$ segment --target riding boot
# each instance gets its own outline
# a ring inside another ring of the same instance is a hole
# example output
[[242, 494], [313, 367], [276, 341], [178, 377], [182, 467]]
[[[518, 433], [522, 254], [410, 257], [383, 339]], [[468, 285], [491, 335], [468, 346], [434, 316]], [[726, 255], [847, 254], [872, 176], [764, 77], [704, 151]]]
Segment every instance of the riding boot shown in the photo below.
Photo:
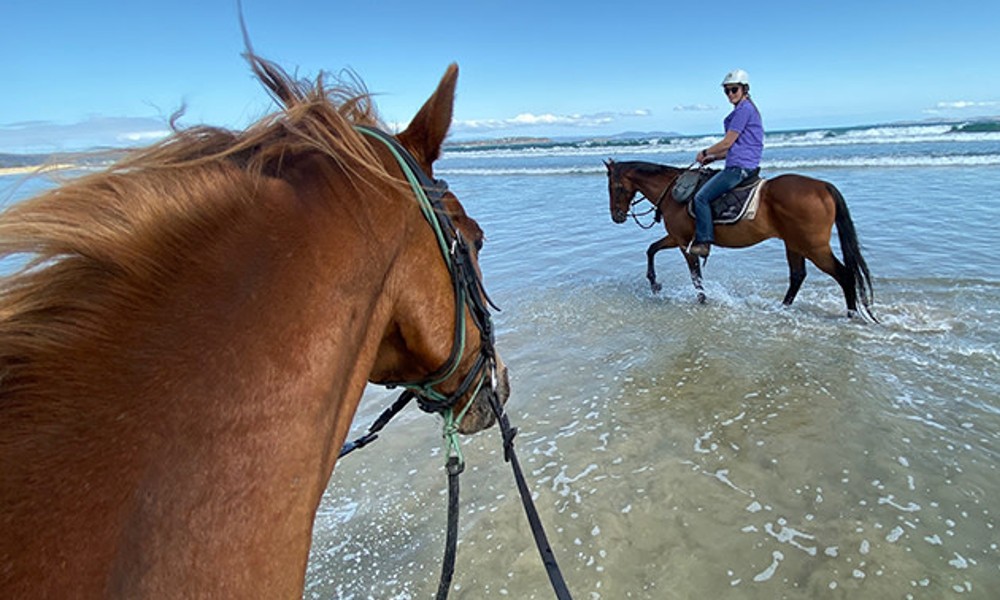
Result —
[[711, 242], [695, 242], [690, 245], [688, 249], [689, 254], [700, 257], [708, 257], [711, 249]]

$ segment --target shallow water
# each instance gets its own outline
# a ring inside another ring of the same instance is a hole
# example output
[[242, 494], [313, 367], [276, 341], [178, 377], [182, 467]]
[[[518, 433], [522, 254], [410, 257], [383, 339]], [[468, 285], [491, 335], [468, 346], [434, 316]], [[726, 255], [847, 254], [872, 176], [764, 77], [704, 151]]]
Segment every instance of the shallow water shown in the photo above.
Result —
[[[793, 308], [780, 307], [787, 279], [783, 247], [774, 240], [746, 250], [714, 251], [705, 271], [708, 304], [697, 305], [683, 260], [676, 251], [663, 251], [656, 261], [664, 292], [653, 296], [644, 280], [646, 246], [663, 232], [610, 223], [605, 176], [570, 166], [559, 173], [533, 171], [530, 157], [523, 172], [454, 172], [448, 180], [488, 233], [482, 262], [490, 292], [500, 305], [498, 345], [511, 369], [513, 394], [507, 407], [519, 431], [517, 446], [552, 546], [576, 598], [762, 598], [949, 597], [990, 598], [1000, 586], [998, 455], [1000, 451], [1000, 350], [996, 330], [1000, 315], [1000, 235], [976, 223], [996, 224], [1000, 208], [988, 192], [1000, 183], [996, 170], [977, 167], [814, 168], [799, 172], [835, 182], [848, 200], [875, 283], [877, 326], [848, 320], [838, 286], [813, 267]], [[377, 444], [338, 463], [317, 525], [306, 598], [420, 598], [434, 595], [443, 551], [446, 491], [438, 421], [414, 411], [392, 426]], [[452, 598], [553, 597], [494, 430], [465, 439], [460, 542]], [[387, 392], [371, 389], [355, 422], [364, 428], [391, 399]]]
[[[834, 182], [847, 198], [874, 281], [877, 326], [847, 319], [839, 287], [814, 267], [793, 307], [780, 307], [788, 276], [782, 245], [774, 240], [746, 250], [715, 250], [705, 270], [708, 304], [698, 306], [679, 252], [663, 251], [656, 262], [664, 292], [652, 295], [645, 280], [645, 249], [663, 230], [611, 224], [601, 158], [642, 159], [681, 165], [689, 151], [586, 149], [575, 152], [447, 154], [438, 168], [488, 234], [482, 260], [488, 291], [504, 310], [495, 316], [498, 346], [511, 370], [510, 419], [520, 430], [516, 444], [550, 541], [574, 598], [993, 598], [1000, 589], [1000, 476], [1000, 342], [1000, 237], [997, 233], [1000, 142], [990, 137], [955, 144], [926, 137], [904, 144], [779, 145], [766, 156], [765, 175], [775, 175], [789, 164], [798, 172]], [[391, 423], [377, 443], [340, 461], [317, 516], [305, 598], [427, 598], [435, 593], [444, 546], [447, 492], [439, 419], [410, 408]], [[467, 468], [462, 477], [461, 531], [452, 598], [552, 598], [496, 429], [462, 439]], [[352, 433], [364, 430], [394, 396], [374, 386], [366, 393]], [[43, 184], [31, 181], [12, 195], [21, 198]], [[14, 179], [0, 178], [1, 195]]]
[[[997, 456], [1000, 421], [997, 384], [991, 380], [1000, 359], [994, 340], [970, 332], [992, 328], [996, 314], [938, 308], [932, 303], [954, 289], [930, 289], [880, 313], [884, 325], [873, 328], [841, 319], [829, 294], [805, 293], [803, 308], [784, 310], [767, 304], [750, 285], [704, 307], [680, 298], [652, 298], [626, 284], [609, 283], [558, 287], [525, 298], [505, 316], [501, 344], [514, 371], [509, 409], [520, 429], [518, 447], [557, 556], [576, 597], [851, 597], [852, 590], [932, 598], [960, 588], [982, 598], [1000, 585], [996, 526]], [[398, 425], [377, 445], [338, 464], [317, 533], [310, 591], [316, 597], [424, 597], [432, 593], [443, 541], [444, 480], [434, 419], [419, 414]], [[470, 467], [463, 481], [462, 533], [456, 579], [461, 597], [551, 597], [494, 431], [467, 439], [465, 450]], [[975, 284], [967, 293], [996, 298], [997, 285]], [[912, 281], [883, 286], [885, 295], [905, 294]], [[368, 406], [386, 403], [375, 394]], [[349, 505], [352, 519], [340, 519]]]

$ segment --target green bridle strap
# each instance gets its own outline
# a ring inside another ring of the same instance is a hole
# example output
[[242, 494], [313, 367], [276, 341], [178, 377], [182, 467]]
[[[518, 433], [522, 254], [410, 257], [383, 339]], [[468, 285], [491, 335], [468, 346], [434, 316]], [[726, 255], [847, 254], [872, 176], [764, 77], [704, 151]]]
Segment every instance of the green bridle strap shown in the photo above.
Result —
[[438, 221], [434, 216], [434, 209], [417, 177], [406, 160], [399, 152], [396, 147], [383, 137], [378, 135], [370, 129], [358, 127], [357, 131], [381, 142], [389, 149], [400, 166], [417, 199], [422, 213], [434, 231], [449, 272], [452, 268], [451, 254], [445, 237]]
[[461, 451], [460, 444], [458, 437], [458, 426], [473, 404], [473, 400], [479, 393], [486, 379], [485, 372], [481, 377], [475, 389], [473, 390], [469, 400], [456, 417], [453, 408], [449, 408], [443, 413], [444, 421], [442, 435], [445, 441], [446, 449], [446, 462], [453, 456], [457, 458], [459, 470], [464, 469], [464, 457]]
[[[389, 149], [403, 172], [417, 200], [422, 214], [433, 230], [446, 265], [450, 273], [454, 273], [452, 254], [453, 249], [449, 248], [447, 239], [435, 214], [435, 210], [417, 176], [408, 162], [393, 143], [385, 137], [366, 127], [355, 127], [356, 131], [379, 141]], [[449, 398], [432, 387], [451, 378], [457, 369], [460, 361], [456, 360], [440, 376], [424, 382], [400, 385], [405, 388], [419, 392], [424, 397], [437, 402], [444, 402]], [[466, 339], [466, 322], [464, 318], [456, 318], [458, 356], [464, 354]], [[465, 288], [456, 284], [456, 315], [464, 315], [467, 301]]]

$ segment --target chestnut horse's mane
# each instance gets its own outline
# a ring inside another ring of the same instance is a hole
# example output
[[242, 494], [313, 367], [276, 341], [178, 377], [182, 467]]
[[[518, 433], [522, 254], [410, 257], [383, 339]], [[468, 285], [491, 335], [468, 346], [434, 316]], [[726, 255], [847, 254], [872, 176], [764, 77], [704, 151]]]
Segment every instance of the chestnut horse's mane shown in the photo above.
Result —
[[114, 324], [123, 312], [153, 301], [168, 287], [173, 274], [196, 265], [199, 252], [219, 233], [236, 224], [266, 177], [278, 177], [301, 156], [323, 155], [333, 160], [350, 180], [394, 181], [355, 129], [354, 124], [379, 125], [375, 109], [361, 81], [351, 73], [327, 87], [322, 74], [314, 81], [296, 81], [278, 66], [247, 51], [247, 57], [255, 74], [284, 109], [239, 132], [204, 126], [176, 130], [161, 143], [131, 152], [107, 170], [75, 179], [62, 186], [15, 205], [0, 215], [0, 259], [18, 260], [23, 266], [12, 274], [0, 277], [0, 399], [7, 399], [14, 391], [28, 392], [41, 377], [50, 376], [63, 365], [65, 350], [80, 347], [78, 343], [114, 348]]

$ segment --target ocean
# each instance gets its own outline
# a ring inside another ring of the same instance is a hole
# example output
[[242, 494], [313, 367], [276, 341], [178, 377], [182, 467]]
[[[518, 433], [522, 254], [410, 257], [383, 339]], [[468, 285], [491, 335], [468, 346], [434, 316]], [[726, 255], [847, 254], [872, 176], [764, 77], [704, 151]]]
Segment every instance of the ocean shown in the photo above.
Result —
[[[1000, 233], [1000, 131], [989, 127], [919, 124], [784, 132], [767, 136], [762, 175], [794, 172], [831, 181], [847, 199], [873, 279], [877, 325], [848, 319], [841, 292], [834, 281], [813, 266], [793, 307], [781, 307], [788, 276], [782, 243], [773, 240], [742, 250], [715, 249], [704, 270], [707, 304], [698, 304], [679, 251], [661, 251], [656, 260], [663, 291], [653, 295], [645, 279], [645, 248], [665, 232], [611, 222], [604, 159], [653, 161], [684, 167], [717, 136], [522, 144], [515, 147], [460, 145], [450, 147], [435, 168], [487, 233], [481, 261], [488, 292], [503, 311], [495, 314], [498, 347], [510, 369], [512, 393], [506, 408], [519, 432], [515, 443], [552, 546], [574, 598], [993, 598], [1000, 588]], [[440, 420], [413, 407], [396, 418], [376, 443], [340, 460], [317, 516], [305, 598], [428, 598], [435, 593], [444, 547], [447, 493]], [[452, 598], [551, 598], [551, 592], [495, 428], [465, 439], [459, 543]], [[393, 392], [372, 386], [365, 394], [351, 434], [360, 434], [393, 398]], [[0, 197], [15, 201], [44, 184], [33, 181], [10, 193], [15, 177], [0, 177]]]

